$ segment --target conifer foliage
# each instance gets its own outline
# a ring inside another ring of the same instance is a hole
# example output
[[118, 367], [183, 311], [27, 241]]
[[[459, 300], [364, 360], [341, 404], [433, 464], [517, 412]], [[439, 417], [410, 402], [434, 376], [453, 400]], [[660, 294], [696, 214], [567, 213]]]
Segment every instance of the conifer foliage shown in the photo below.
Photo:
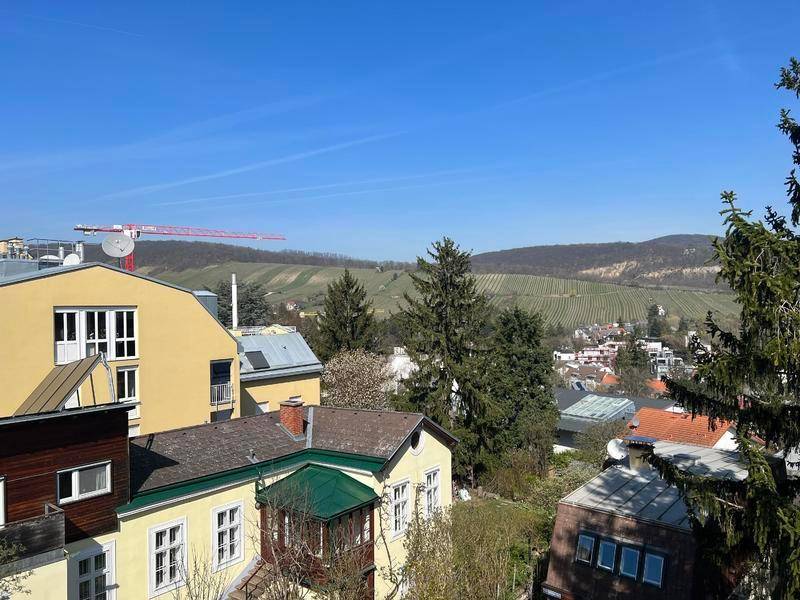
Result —
[[322, 360], [326, 360], [341, 351], [358, 349], [373, 350], [377, 344], [374, 317], [372, 313], [372, 303], [368, 301], [365, 288], [346, 268], [343, 275], [328, 286], [324, 304], [324, 310], [319, 320], [319, 335], [316, 349]]
[[476, 449], [482, 443], [475, 427], [483, 412], [484, 403], [481, 387], [482, 380], [481, 365], [483, 349], [481, 330], [486, 324], [489, 312], [486, 298], [478, 292], [475, 279], [470, 270], [470, 253], [461, 250], [453, 240], [446, 237], [435, 242], [427, 252], [429, 260], [419, 256], [417, 261], [418, 271], [410, 274], [416, 295], [404, 294], [406, 306], [399, 316], [406, 350], [418, 368], [407, 382], [407, 388], [403, 399], [404, 407], [423, 413], [452, 431], [462, 440], [456, 449], [456, 468], [461, 475], [474, 476]]
[[[785, 476], [783, 463], [774, 461], [769, 455], [790, 456], [800, 447], [800, 234], [800, 184], [793, 168], [785, 182], [791, 213], [789, 222], [769, 206], [762, 222], [737, 206], [735, 193], [727, 191], [722, 194], [726, 234], [715, 241], [715, 256], [721, 267], [718, 278], [730, 284], [741, 306], [739, 331], [724, 331], [709, 314], [706, 325], [714, 341], [709, 353], [695, 340], [694, 349], [699, 367], [692, 380], [668, 381], [669, 395], [692, 413], [735, 422], [740, 451], [749, 468], [749, 477], [741, 483], [691, 476], [667, 463], [653, 459], [663, 474], [685, 492], [703, 553], [723, 567], [742, 565], [734, 575], [748, 573], [753, 594], [775, 598], [800, 598], [800, 507], [797, 502], [799, 482]], [[800, 167], [800, 127], [788, 110], [782, 110], [778, 127], [793, 146], [792, 161]], [[800, 62], [792, 58], [789, 66], [782, 69], [777, 87], [791, 92], [800, 99]], [[755, 439], [767, 442], [763, 451]]]

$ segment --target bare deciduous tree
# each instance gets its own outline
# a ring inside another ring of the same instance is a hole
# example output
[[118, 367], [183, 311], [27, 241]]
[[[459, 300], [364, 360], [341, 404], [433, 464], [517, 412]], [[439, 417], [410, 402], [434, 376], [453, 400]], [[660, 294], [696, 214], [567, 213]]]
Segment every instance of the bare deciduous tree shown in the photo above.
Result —
[[229, 575], [224, 571], [214, 571], [213, 562], [206, 551], [192, 547], [188, 555], [186, 565], [179, 560], [179, 568], [183, 585], [175, 589], [172, 594], [174, 600], [222, 600], [231, 580]]
[[14, 562], [18, 560], [23, 548], [17, 544], [10, 544], [3, 540], [0, 540], [0, 598], [10, 598], [20, 594], [30, 594], [30, 590], [25, 587], [25, 580], [33, 573], [30, 571], [18, 571], [14, 566]]

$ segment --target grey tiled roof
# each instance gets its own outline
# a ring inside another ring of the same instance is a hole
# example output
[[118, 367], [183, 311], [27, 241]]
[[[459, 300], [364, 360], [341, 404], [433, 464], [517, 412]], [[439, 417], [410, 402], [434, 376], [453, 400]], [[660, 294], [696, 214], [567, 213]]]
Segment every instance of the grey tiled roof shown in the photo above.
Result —
[[279, 411], [253, 416], [189, 427], [138, 437], [131, 440], [131, 492], [137, 493], [251, 465], [251, 451], [256, 462], [272, 460], [309, 448], [375, 457], [388, 461], [402, 446], [414, 430], [422, 426], [450, 441], [456, 441], [447, 433], [421, 414], [386, 411], [370, 411], [313, 406], [305, 408], [306, 420], [310, 422], [305, 439], [295, 440], [279, 425]]
[[[275, 378], [303, 374], [321, 373], [323, 367], [320, 361], [313, 352], [300, 333], [295, 332], [273, 335], [248, 335], [238, 338], [240, 365], [240, 379], [244, 381]], [[251, 363], [247, 356], [247, 352], [261, 352], [270, 366], [265, 369], [256, 369]]]

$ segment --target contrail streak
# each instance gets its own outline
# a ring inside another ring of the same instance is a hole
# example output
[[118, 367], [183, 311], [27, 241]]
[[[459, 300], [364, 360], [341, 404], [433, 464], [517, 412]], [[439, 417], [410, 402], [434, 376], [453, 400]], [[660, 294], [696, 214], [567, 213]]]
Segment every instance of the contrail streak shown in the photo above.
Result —
[[105, 199], [120, 198], [146, 194], [187, 185], [226, 177], [272, 166], [289, 163], [381, 140], [400, 135], [400, 133], [396, 133], [376, 135], [331, 145], [311, 150], [288, 155], [283, 157], [261, 161], [209, 174], [158, 184], [143, 186], [106, 195], [100, 198]]

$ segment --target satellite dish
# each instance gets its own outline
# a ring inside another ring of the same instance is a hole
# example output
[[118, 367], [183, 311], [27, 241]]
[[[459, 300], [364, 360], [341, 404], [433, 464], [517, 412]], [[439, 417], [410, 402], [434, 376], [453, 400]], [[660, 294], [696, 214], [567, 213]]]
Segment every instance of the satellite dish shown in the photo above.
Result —
[[636, 417], [634, 417], [631, 421], [630, 423], [632, 427], [632, 428], [637, 429], [640, 424], [640, 420]]
[[63, 266], [72, 266], [77, 265], [81, 263], [81, 259], [79, 255], [74, 253], [71, 253], [64, 257], [63, 262], [62, 261]]
[[115, 258], [122, 258], [132, 253], [134, 249], [135, 243], [133, 239], [123, 234], [117, 233], [111, 233], [102, 241], [102, 250], [109, 256]]
[[606, 448], [608, 454], [611, 459], [619, 461], [623, 460], [627, 456], [628, 452], [627, 447], [622, 439], [614, 439], [609, 441]]

